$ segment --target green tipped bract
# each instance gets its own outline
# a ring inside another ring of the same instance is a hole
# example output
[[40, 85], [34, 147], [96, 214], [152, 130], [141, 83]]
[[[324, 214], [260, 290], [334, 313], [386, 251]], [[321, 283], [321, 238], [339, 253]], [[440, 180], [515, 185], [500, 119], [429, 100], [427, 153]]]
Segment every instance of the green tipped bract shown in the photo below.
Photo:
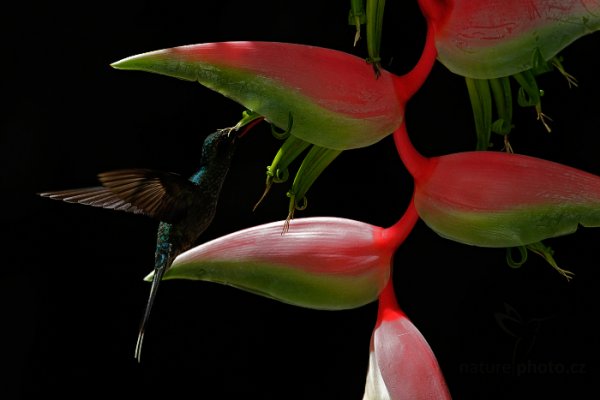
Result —
[[308, 308], [333, 310], [355, 308], [374, 301], [389, 279], [392, 254], [395, 249], [391, 240], [384, 238], [384, 229], [358, 221], [339, 218], [316, 217], [296, 219], [290, 222], [289, 232], [282, 234], [283, 221], [276, 222], [241, 230], [195, 247], [176, 258], [172, 266], [164, 275], [164, 279], [187, 279], [209, 281], [228, 285], [287, 303]]
[[364, 147], [377, 142], [394, 131], [402, 123], [404, 106], [396, 91], [395, 76], [382, 69], [377, 79], [371, 66], [361, 58], [340, 51], [305, 45], [269, 42], [221, 42], [178, 47], [146, 53], [126, 58], [111, 65], [118, 69], [146, 71], [197, 82], [230, 98], [252, 111], [264, 116], [267, 121], [282, 129], [288, 125], [290, 114], [293, 119], [293, 127], [290, 133], [305, 141], [322, 147], [339, 150]]

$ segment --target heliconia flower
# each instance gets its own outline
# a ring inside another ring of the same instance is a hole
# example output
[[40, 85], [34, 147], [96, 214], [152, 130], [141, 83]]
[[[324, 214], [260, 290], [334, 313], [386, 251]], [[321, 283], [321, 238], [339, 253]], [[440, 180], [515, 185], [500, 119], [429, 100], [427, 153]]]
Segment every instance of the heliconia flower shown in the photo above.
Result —
[[[319, 175], [342, 150], [373, 144], [389, 134], [401, 124], [404, 111], [404, 100], [398, 95], [395, 76], [385, 71], [376, 79], [372, 69], [363, 59], [341, 52], [317, 47], [293, 44], [264, 42], [226, 42], [185, 46], [151, 52], [127, 58], [112, 64], [114, 68], [148, 71], [198, 82], [242, 104], [254, 115], [260, 115], [290, 136], [267, 171], [267, 193], [271, 183], [286, 180], [270, 178], [280, 176], [290, 163], [312, 144], [311, 149], [290, 190], [289, 221], [306, 200], [304, 195]], [[292, 147], [300, 151], [286, 151]]]
[[369, 364], [363, 400], [446, 400], [451, 398], [444, 378], [434, 353], [424, 337], [399, 307], [394, 294], [392, 281], [390, 280], [380, 296], [377, 322], [371, 338]]
[[[393, 226], [385, 229], [361, 222], [347, 219], [328, 217], [299, 218], [291, 221], [289, 231], [282, 234], [282, 221], [257, 226], [235, 232], [200, 245], [178, 256], [164, 275], [164, 279], [185, 279], [209, 281], [228, 285], [290, 304], [316, 309], [337, 310], [359, 307], [375, 300], [389, 279], [392, 254], [408, 234], [418, 219], [412, 205], [400, 221]], [[152, 279], [152, 274], [145, 279]]]
[[486, 79], [508, 76], [536, 67], [535, 62], [540, 58], [545, 61], [550, 60], [566, 47], [580, 37], [600, 29], [600, 2], [595, 0], [588, 1], [570, 0], [533, 0], [529, 1], [513, 0], [419, 0], [421, 7], [432, 11], [425, 15], [435, 27], [438, 58], [448, 69], [457, 74], [473, 78]]
[[401, 158], [415, 179], [414, 202], [419, 215], [428, 226], [443, 237], [466, 244], [488, 247], [515, 247], [535, 243], [547, 238], [573, 233], [579, 225], [586, 227], [600, 227], [600, 177], [571, 167], [529, 156], [489, 151], [458, 153], [430, 158], [423, 157], [413, 149], [404, 126], [394, 135]]
[[[512, 122], [512, 97], [508, 77], [513, 76], [519, 85], [518, 102], [520, 106], [534, 106], [538, 118], [547, 130], [551, 129], [541, 105], [541, 94], [535, 79], [536, 75], [555, 69], [567, 78], [569, 85], [577, 86], [575, 78], [565, 71], [557, 54], [580, 37], [600, 30], [600, 1], [554, 0], [418, 0], [429, 24], [435, 32], [435, 44], [438, 60], [454, 73], [465, 77], [469, 94], [473, 107], [477, 137], [477, 150], [485, 150], [489, 147], [491, 131], [504, 135], [506, 144], [510, 147], [507, 138]], [[495, 102], [497, 115], [492, 115]]]
[[[290, 136], [267, 171], [267, 192], [271, 183], [285, 181], [287, 166], [307, 148], [311, 146], [288, 194], [290, 201], [288, 220], [292, 218], [295, 210], [306, 204], [305, 194], [319, 175], [343, 150], [367, 146], [377, 142], [399, 127], [403, 119], [405, 104], [425, 80], [435, 60], [435, 52], [426, 51], [415, 68], [401, 78], [378, 67], [375, 74], [372, 66], [363, 59], [340, 51], [305, 45], [268, 42], [222, 42], [184, 46], [150, 52], [126, 58], [111, 65], [117, 69], [146, 71], [198, 82], [245, 106], [255, 118], [261, 117]], [[432, 42], [433, 36], [428, 34], [428, 42]]]
[[340, 51], [305, 45], [269, 42], [251, 42], [245, 41], [198, 44], [155, 51], [126, 58], [111, 65], [118, 69], [147, 71], [197, 82], [234, 100], [248, 109], [265, 117], [267, 121], [282, 129], [286, 129], [291, 114], [293, 121], [291, 134], [312, 144], [332, 149], [342, 150], [367, 146], [377, 142], [394, 131], [401, 123], [404, 112], [404, 96], [398, 93], [397, 80], [392, 73], [382, 70], [377, 80], [371, 66], [363, 59]]

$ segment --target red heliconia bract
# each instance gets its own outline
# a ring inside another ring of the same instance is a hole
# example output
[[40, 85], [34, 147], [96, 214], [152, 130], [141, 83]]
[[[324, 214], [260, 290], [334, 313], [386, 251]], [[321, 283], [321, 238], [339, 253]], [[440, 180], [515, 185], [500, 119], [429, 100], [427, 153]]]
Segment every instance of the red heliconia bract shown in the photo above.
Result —
[[480, 151], [458, 153], [430, 158], [423, 157], [413, 148], [404, 126], [394, 134], [401, 157], [415, 179], [414, 201], [417, 211], [426, 224], [443, 237], [466, 244], [488, 247], [514, 247], [535, 243], [545, 239], [575, 232], [578, 226], [600, 227], [600, 177], [571, 167], [533, 157], [502, 152]]
[[125, 58], [112, 64], [117, 69], [146, 71], [197, 82], [234, 100], [282, 129], [290, 128], [290, 134], [312, 144], [329, 149], [342, 150], [363, 147], [376, 143], [399, 127], [403, 119], [405, 104], [424, 82], [435, 60], [434, 35], [428, 31], [424, 53], [415, 68], [405, 75], [398, 76], [380, 68], [377, 77], [371, 65], [361, 58], [339, 51], [319, 47], [289, 43], [244, 41], [196, 44], [149, 52]]
[[447, 400], [451, 398], [444, 378], [434, 353], [424, 337], [398, 306], [395, 296], [391, 279], [380, 295], [377, 322], [371, 338], [369, 363], [369, 367], [363, 400]]
[[438, 60], [454, 73], [471, 78], [484, 79], [504, 77], [528, 70], [536, 66], [535, 62], [550, 60], [576, 39], [600, 29], [600, 0], [527, 0], [419, 0], [423, 13], [435, 30], [435, 43], [438, 53]]
[[386, 229], [350, 219], [324, 217], [302, 218], [291, 221], [287, 233], [282, 233], [283, 221], [256, 226], [232, 233], [202, 244], [179, 255], [164, 275], [164, 279], [185, 279], [209, 281], [224, 284], [291, 304], [309, 308], [333, 310], [355, 308], [376, 300], [389, 278], [393, 253], [408, 234], [418, 219], [412, 204], [398, 223]]
[[287, 194], [289, 198], [288, 219], [293, 218], [295, 210], [304, 208], [306, 193], [324, 169], [344, 150], [369, 146], [389, 135], [400, 126], [404, 117], [405, 104], [424, 82], [435, 61], [435, 50], [432, 31], [428, 30], [424, 52], [417, 65], [407, 74], [398, 76], [379, 68], [376, 74], [372, 66], [363, 59], [340, 51], [313, 46], [273, 42], [231, 42], [209, 43], [177, 47], [145, 53], [123, 59], [111, 65], [117, 69], [146, 71], [197, 82], [238, 102], [250, 111], [251, 118], [261, 118], [284, 131], [282, 137], [289, 135], [267, 170], [265, 195], [273, 182], [284, 182], [289, 174], [287, 167], [306, 150], [306, 155]]
[[341, 150], [366, 146], [375, 143], [395, 130], [402, 121], [404, 110], [403, 97], [399, 95], [393, 74], [383, 70], [376, 80], [372, 67], [361, 58], [338, 51], [319, 47], [287, 43], [246, 41], [196, 44], [155, 51], [126, 58], [112, 64], [114, 68], [147, 71], [197, 82], [234, 100], [250, 110], [263, 116], [277, 127], [285, 129], [292, 119], [291, 134], [303, 140], [323, 147]]

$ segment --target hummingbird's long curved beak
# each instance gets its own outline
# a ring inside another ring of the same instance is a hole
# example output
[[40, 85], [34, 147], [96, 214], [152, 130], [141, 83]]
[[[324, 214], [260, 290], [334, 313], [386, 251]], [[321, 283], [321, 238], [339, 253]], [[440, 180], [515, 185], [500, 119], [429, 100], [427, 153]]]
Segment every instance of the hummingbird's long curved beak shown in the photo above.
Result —
[[[135, 348], [134, 356], [140, 364], [141, 361], [141, 356], [143, 341], [144, 340], [145, 328], [149, 319], [156, 296], [157, 295], [158, 287], [167, 268], [164, 266], [155, 268], [153, 276], [152, 283], [149, 296], [144, 313], [140, 326], [137, 340]], [[166, 264], [170, 266], [170, 263]]]

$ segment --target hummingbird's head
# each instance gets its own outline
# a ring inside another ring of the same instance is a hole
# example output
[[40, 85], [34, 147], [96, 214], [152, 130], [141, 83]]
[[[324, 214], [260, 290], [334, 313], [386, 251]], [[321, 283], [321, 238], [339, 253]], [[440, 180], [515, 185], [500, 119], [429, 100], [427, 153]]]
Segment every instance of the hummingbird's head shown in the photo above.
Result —
[[219, 130], [207, 136], [203, 143], [202, 152], [202, 159], [205, 165], [211, 163], [226, 162], [230, 161], [234, 151], [237, 132], [227, 129], [223, 130]]

